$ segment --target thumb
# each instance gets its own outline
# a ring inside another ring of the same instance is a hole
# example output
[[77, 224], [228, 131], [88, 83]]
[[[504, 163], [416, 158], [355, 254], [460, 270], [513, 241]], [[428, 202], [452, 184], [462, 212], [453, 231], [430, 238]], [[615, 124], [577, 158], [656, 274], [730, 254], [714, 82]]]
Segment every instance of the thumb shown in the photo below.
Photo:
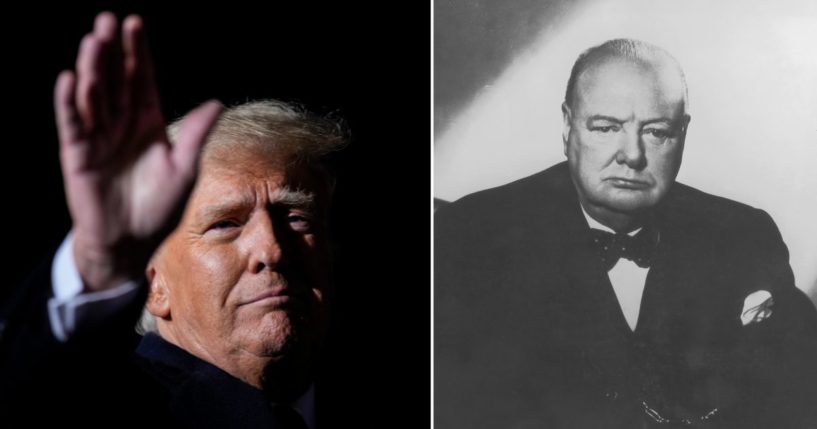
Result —
[[173, 148], [172, 161], [178, 173], [184, 176], [194, 177], [201, 150], [209, 134], [213, 128], [223, 108], [223, 104], [213, 99], [203, 104], [187, 114], [184, 118]]

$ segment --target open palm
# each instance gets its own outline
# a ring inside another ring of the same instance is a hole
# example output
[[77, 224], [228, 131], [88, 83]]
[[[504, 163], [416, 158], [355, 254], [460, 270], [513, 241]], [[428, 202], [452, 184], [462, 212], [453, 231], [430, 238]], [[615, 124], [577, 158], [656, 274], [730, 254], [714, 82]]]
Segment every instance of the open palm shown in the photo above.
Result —
[[58, 78], [55, 90], [55, 107], [60, 144], [60, 156], [68, 205], [73, 220], [74, 257], [86, 288], [90, 290], [106, 289], [141, 275], [151, 254], [175, 225], [195, 179], [198, 154], [221, 109], [217, 102], [206, 103], [187, 115], [174, 145], [168, 139], [141, 19], [133, 15], [124, 20], [120, 36], [115, 16], [103, 12], [96, 19], [94, 31], [85, 36], [81, 43], [76, 63], [76, 72], [65, 71]]

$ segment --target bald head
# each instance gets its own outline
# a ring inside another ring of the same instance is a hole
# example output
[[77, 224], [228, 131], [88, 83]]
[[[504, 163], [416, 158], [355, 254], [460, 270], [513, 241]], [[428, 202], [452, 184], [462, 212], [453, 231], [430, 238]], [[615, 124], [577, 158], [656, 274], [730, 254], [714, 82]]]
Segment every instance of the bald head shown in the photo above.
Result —
[[652, 77], [653, 87], [644, 89], [663, 92], [665, 96], [682, 100], [684, 113], [688, 111], [688, 92], [684, 73], [676, 59], [666, 51], [659, 47], [642, 41], [630, 39], [614, 39], [589, 49], [582, 53], [574, 63], [568, 83], [565, 98], [565, 104], [573, 110], [581, 98], [582, 87], [599, 84], [599, 77], [612, 68], [618, 70], [629, 68], [634, 72]]

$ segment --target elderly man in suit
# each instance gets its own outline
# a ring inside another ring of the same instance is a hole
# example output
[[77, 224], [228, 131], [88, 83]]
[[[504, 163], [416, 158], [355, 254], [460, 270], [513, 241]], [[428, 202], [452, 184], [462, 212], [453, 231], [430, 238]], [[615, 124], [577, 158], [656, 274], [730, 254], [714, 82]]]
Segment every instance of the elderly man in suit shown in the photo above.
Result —
[[773, 221], [765, 212], [676, 183], [690, 118], [686, 82], [680, 65], [666, 51], [641, 41], [618, 38], [589, 49], [574, 64], [562, 107], [564, 151], [567, 161], [519, 181], [465, 197], [438, 210], [435, 221], [435, 407], [437, 427], [504, 428], [541, 427], [588, 428], [689, 427], [815, 427], [813, 400], [817, 397], [817, 311], [804, 294], [795, 287], [786, 248]]
[[[131, 424], [194, 427], [256, 427], [290, 429], [313, 429], [322, 415], [321, 428], [341, 423], [328, 410], [341, 404], [321, 403], [320, 386], [315, 390], [319, 353], [326, 332], [331, 283], [327, 220], [333, 181], [322, 158], [345, 144], [345, 132], [339, 123], [274, 100], [251, 102], [224, 110], [215, 101], [202, 105], [166, 131], [140, 17], [126, 18], [121, 29], [112, 13], [98, 15], [94, 30], [82, 41], [75, 71], [60, 74], [55, 89], [55, 105], [66, 196], [73, 223], [72, 231], [56, 255], [52, 266], [35, 274], [8, 325], [4, 338], [2, 412], [22, 413], [29, 424], [56, 414], [61, 420], [108, 427], [126, 418]], [[133, 328], [143, 305], [155, 320], [155, 330], [138, 339]], [[30, 412], [45, 407], [50, 413]]]

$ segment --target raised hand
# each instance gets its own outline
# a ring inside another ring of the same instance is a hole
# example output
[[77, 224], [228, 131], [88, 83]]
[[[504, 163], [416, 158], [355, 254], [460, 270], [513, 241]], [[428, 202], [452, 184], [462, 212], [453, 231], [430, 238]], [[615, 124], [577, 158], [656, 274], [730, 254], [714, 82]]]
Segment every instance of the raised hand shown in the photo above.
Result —
[[115, 15], [106, 12], [97, 16], [93, 31], [82, 39], [76, 63], [76, 72], [64, 71], [57, 80], [54, 100], [60, 145], [60, 157], [67, 200], [73, 223], [74, 257], [86, 290], [102, 290], [141, 276], [152, 253], [176, 224], [195, 180], [199, 153], [221, 110], [219, 102], [207, 102], [186, 116], [174, 146], [168, 140], [142, 21], [137, 15], [124, 19], [120, 33]]

